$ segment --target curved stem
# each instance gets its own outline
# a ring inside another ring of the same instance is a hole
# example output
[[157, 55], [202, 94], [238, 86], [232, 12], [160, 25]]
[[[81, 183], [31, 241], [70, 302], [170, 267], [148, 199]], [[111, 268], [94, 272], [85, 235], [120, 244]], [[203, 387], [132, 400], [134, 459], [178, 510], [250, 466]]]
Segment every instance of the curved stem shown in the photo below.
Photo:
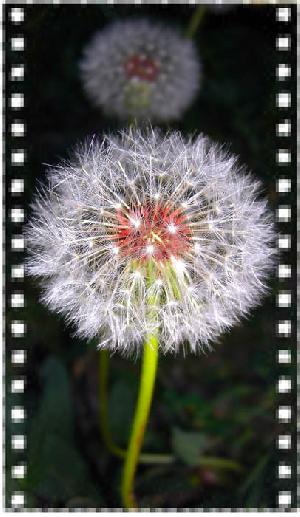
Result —
[[[109, 426], [108, 401], [107, 384], [108, 386], [109, 358], [109, 354], [107, 350], [99, 350], [99, 399], [100, 405], [99, 409], [100, 429], [104, 444], [111, 454], [121, 459], [125, 459], [126, 455], [126, 450], [123, 449], [115, 444], [112, 437]], [[175, 457], [171, 454], [149, 453], [140, 454], [139, 459], [139, 463], [144, 464], [170, 464], [175, 461]]]
[[203, 18], [206, 10], [206, 7], [203, 5], [197, 5], [199, 6], [195, 9], [190, 21], [190, 22], [186, 31], [186, 37], [189, 38], [193, 38], [196, 33]]
[[99, 350], [99, 397], [100, 405], [99, 409], [100, 427], [101, 432], [104, 443], [107, 448], [111, 453], [120, 457], [124, 457], [122, 455], [123, 451], [119, 447], [114, 444], [109, 428], [108, 421], [108, 406], [107, 399], [108, 401], [107, 390], [108, 371], [109, 365], [109, 351], [102, 349], [104, 350]]
[[134, 494], [133, 484], [139, 456], [143, 441], [146, 426], [150, 410], [157, 367], [158, 353], [158, 337], [150, 334], [145, 343], [144, 350], [140, 386], [137, 405], [136, 409], [128, 448], [124, 465], [121, 488], [121, 493], [124, 507], [128, 509], [136, 509], [137, 505]]

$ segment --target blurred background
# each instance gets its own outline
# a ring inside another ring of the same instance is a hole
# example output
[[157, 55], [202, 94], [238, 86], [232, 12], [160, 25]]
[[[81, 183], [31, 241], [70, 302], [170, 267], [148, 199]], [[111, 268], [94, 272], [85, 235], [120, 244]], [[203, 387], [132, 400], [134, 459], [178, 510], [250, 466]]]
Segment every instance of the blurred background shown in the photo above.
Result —
[[[139, 466], [136, 482], [136, 493], [141, 507], [166, 508], [276, 508], [279, 483], [277, 475], [278, 454], [276, 444], [279, 428], [275, 418], [279, 397], [275, 389], [279, 375], [291, 373], [291, 367], [276, 365], [277, 352], [282, 342], [275, 335], [276, 310], [275, 299], [278, 289], [289, 285], [288, 281], [279, 281], [275, 275], [270, 281], [270, 293], [250, 317], [223, 337], [211, 353], [198, 356], [161, 357], [153, 406], [143, 451], [172, 453], [176, 459], [172, 465]], [[22, 372], [26, 379], [25, 401], [27, 417], [25, 424], [17, 424], [19, 432], [27, 435], [27, 447], [17, 458], [27, 464], [26, 479], [12, 480], [10, 473], [16, 458], [9, 445], [13, 426], [7, 418], [6, 479], [7, 502], [14, 490], [25, 490], [28, 508], [120, 508], [119, 486], [122, 463], [107, 452], [101, 439], [98, 423], [98, 357], [95, 344], [76, 339], [61, 317], [50, 313], [39, 302], [39, 287], [35, 282], [26, 278], [26, 309], [7, 309], [7, 320], [25, 318], [28, 326], [27, 338], [19, 342], [27, 351], [26, 366]], [[273, 6], [239, 6], [223, 9], [207, 10], [195, 38], [202, 64], [202, 83], [197, 99], [180, 121], [164, 127], [180, 129], [184, 134], [203, 132], [218, 142], [227, 144], [263, 183], [271, 208], [278, 205], [275, 177], [293, 177], [294, 169], [277, 170], [275, 162], [276, 139], [275, 128], [280, 118], [274, 102], [277, 89], [275, 70], [280, 61], [274, 40], [280, 29]], [[182, 5], [50, 6], [35, 5], [25, 8], [26, 62], [25, 98], [27, 164], [25, 183], [25, 198], [30, 216], [30, 202], [38, 181], [45, 178], [45, 164], [53, 164], [67, 156], [77, 142], [94, 133], [101, 134], [121, 128], [122, 124], [116, 120], [107, 118], [88, 102], [79, 79], [78, 64], [84, 47], [94, 33], [115, 19], [141, 14], [185, 28], [194, 12], [192, 7]], [[113, 356], [110, 363], [109, 392], [110, 425], [115, 441], [122, 447], [126, 446], [138, 387], [139, 363]], [[7, 412], [18, 400], [18, 395], [11, 395], [7, 389]], [[7, 272], [15, 261], [13, 254], [7, 254]], [[7, 360], [6, 377], [9, 386], [12, 370]], [[284, 86], [293, 91], [295, 84], [292, 77]], [[294, 308], [286, 309], [286, 318], [294, 317]], [[7, 222], [7, 235], [14, 231], [13, 223]], [[284, 201], [295, 203], [293, 191]], [[7, 292], [14, 287], [8, 275]], [[293, 259], [293, 255], [285, 254], [287, 263]], [[294, 431], [292, 426], [285, 426], [283, 431]], [[14, 173], [7, 164], [8, 178]], [[11, 57], [8, 50], [7, 64]]]

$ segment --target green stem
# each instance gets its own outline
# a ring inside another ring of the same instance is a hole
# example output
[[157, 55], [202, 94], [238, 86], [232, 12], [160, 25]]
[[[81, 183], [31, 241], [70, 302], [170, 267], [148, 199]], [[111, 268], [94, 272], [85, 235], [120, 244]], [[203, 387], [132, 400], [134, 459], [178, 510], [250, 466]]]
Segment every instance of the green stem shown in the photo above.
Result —
[[[100, 407], [99, 411], [100, 421], [100, 427], [102, 438], [107, 449], [115, 456], [125, 460], [126, 455], [126, 451], [114, 443], [109, 427], [108, 400], [107, 386], [108, 384], [109, 360], [109, 354], [107, 350], [99, 350], [99, 397]], [[144, 464], [170, 464], [175, 461], [175, 457], [170, 454], [146, 453], [139, 456], [139, 463]]]
[[123, 452], [119, 447], [114, 444], [109, 428], [108, 421], [108, 406], [107, 399], [108, 401], [107, 390], [108, 373], [109, 363], [109, 352], [106, 350], [99, 350], [99, 399], [100, 405], [99, 410], [100, 424], [100, 428], [103, 440], [105, 445], [110, 452], [115, 455], [121, 457]]
[[243, 470], [243, 469], [240, 464], [232, 460], [215, 457], [201, 457], [199, 460], [199, 465], [203, 467], [208, 467], [218, 469], [222, 469], [227, 470], [225, 469], [236, 471], [238, 472]]
[[203, 5], [199, 5], [194, 11], [187, 29], [186, 32], [186, 37], [189, 38], [193, 38], [197, 31], [203, 18], [206, 11], [206, 7]]
[[124, 465], [121, 489], [121, 493], [124, 507], [128, 509], [136, 509], [137, 505], [134, 494], [133, 484], [139, 456], [143, 441], [146, 426], [148, 419], [152, 398], [157, 366], [158, 356], [158, 339], [156, 335], [149, 335], [145, 343], [144, 348], [140, 386], [137, 405], [134, 417], [132, 429], [128, 448]]

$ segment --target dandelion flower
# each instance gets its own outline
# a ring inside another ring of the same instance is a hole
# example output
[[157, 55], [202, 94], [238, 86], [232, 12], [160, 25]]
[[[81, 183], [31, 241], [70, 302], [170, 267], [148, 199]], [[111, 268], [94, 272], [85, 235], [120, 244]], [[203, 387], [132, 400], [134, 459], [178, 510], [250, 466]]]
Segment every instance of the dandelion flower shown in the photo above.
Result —
[[137, 18], [129, 21], [118, 21], [111, 24], [94, 36], [86, 48], [80, 64], [81, 75], [85, 90], [92, 101], [110, 115], [114, 115], [122, 119], [134, 118], [161, 121], [166, 121], [179, 118], [182, 113], [191, 103], [195, 96], [199, 83], [199, 59], [193, 42], [181, 36], [179, 31], [159, 23]]
[[95, 138], [78, 148], [73, 159], [49, 170], [48, 183], [38, 194], [33, 204], [33, 215], [26, 231], [30, 253], [28, 268], [30, 273], [42, 278], [44, 302], [53, 310], [64, 314], [80, 336], [87, 338], [99, 337], [99, 346], [127, 354], [139, 352], [147, 335], [157, 331], [161, 353], [176, 352], [189, 343], [189, 350], [195, 352], [210, 344], [259, 303], [266, 290], [265, 281], [273, 265], [274, 247], [272, 216], [260, 194], [261, 184], [238, 164], [237, 158], [203, 136], [186, 140], [176, 131], [165, 136], [152, 129], [144, 133], [136, 129], [123, 132], [100, 141]]

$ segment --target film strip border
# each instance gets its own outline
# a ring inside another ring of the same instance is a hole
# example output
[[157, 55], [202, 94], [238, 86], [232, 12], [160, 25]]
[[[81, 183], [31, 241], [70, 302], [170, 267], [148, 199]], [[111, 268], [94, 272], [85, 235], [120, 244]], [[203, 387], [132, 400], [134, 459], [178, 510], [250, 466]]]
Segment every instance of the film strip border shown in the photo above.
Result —
[[26, 450], [25, 411], [24, 402], [26, 350], [24, 343], [26, 336], [26, 324], [24, 316], [25, 299], [24, 292], [24, 254], [25, 244], [22, 228], [25, 218], [24, 205], [25, 161], [26, 163], [24, 110], [25, 106], [24, 91], [24, 62], [25, 40], [23, 29], [25, 11], [23, 7], [12, 7], [5, 10], [5, 45], [6, 73], [5, 78], [6, 100], [5, 112], [6, 156], [5, 162], [6, 172], [6, 220], [5, 224], [6, 256], [7, 263], [11, 264], [11, 270], [6, 272], [7, 283], [6, 288], [6, 306], [9, 312], [6, 323], [6, 359], [5, 363], [6, 379], [5, 385], [6, 391], [6, 445], [5, 449], [6, 471], [6, 492], [4, 499], [8, 508], [25, 508], [25, 494], [20, 488], [25, 477], [26, 469]]
[[[25, 246], [22, 228], [25, 218], [23, 203], [24, 199], [26, 152], [24, 139], [26, 131], [24, 111], [25, 107], [24, 82], [25, 66], [24, 57], [25, 37], [23, 32], [25, 9], [19, 6], [10, 8], [7, 13], [10, 32], [6, 39], [7, 51], [9, 58], [5, 83], [8, 102], [6, 108], [6, 167], [8, 178], [6, 239], [7, 247], [13, 258], [13, 264], [8, 275], [9, 293], [7, 304], [12, 310], [13, 318], [8, 322], [7, 335], [12, 346], [6, 356], [6, 371], [10, 373], [6, 393], [10, 403], [6, 405], [6, 419], [8, 426], [12, 431], [6, 442], [6, 453], [12, 457], [12, 462], [9, 498], [6, 502], [7, 508], [22, 510], [27, 506], [24, 491], [19, 489], [26, 474], [26, 435], [24, 431], [25, 415], [23, 396], [25, 385], [24, 371], [26, 360], [26, 350], [22, 344], [26, 334], [26, 323], [21, 311], [25, 307], [23, 254]], [[276, 303], [279, 313], [277, 332], [281, 344], [278, 353], [278, 360], [280, 371], [277, 388], [280, 399], [277, 411], [279, 426], [278, 442], [279, 460], [277, 467], [277, 475], [279, 480], [278, 509], [247, 509], [247, 511], [282, 511], [299, 505], [299, 492], [295, 503], [292, 488], [293, 467], [290, 454], [295, 447], [292, 429], [293, 407], [291, 393], [294, 388], [291, 367], [293, 361], [292, 340], [292, 309], [293, 295], [291, 287], [294, 276], [291, 261], [291, 247], [292, 195], [293, 187], [289, 172], [292, 160], [291, 140], [293, 123], [291, 115], [292, 93], [287, 85], [292, 74], [290, 54], [293, 43], [290, 25], [292, 14], [290, 5], [274, 9], [279, 28], [276, 43], [279, 59], [276, 70], [277, 86], [276, 104], [278, 109], [279, 119], [275, 129], [278, 142], [276, 160], [279, 171], [276, 187], [279, 202], [277, 210], [277, 219], [280, 229], [278, 244], [282, 260], [278, 266], [279, 289]], [[237, 512], [245, 509], [219, 508], [170, 509], [144, 509], [140, 511], [184, 511]], [[104, 511], [123, 512], [122, 508], [101, 508], [83, 509], [88, 512]], [[65, 511], [66, 509], [31, 509], [29, 511]]]
[[[296, 374], [297, 380], [297, 392], [296, 396], [297, 416], [297, 448], [296, 452], [297, 458], [296, 476], [297, 490], [296, 488], [297, 496], [297, 508], [300, 508], [300, 405], [299, 401], [300, 387], [300, 337], [299, 314], [298, 310], [300, 299], [300, 292], [297, 286], [296, 301], [296, 308], [297, 331], [296, 339], [297, 345], [297, 370]], [[296, 91], [297, 100], [296, 106], [297, 108], [297, 115], [296, 128], [297, 132], [296, 141], [297, 150], [296, 155], [297, 155], [296, 168], [296, 178], [300, 167], [300, 156], [299, 152], [300, 146], [300, 113], [299, 109], [300, 99], [300, 69], [297, 65], [297, 92]], [[299, 241], [300, 234], [298, 231], [300, 220], [300, 182], [297, 180], [296, 197], [296, 226], [297, 244]], [[297, 64], [300, 62], [300, 6], [297, 4], [297, 49], [296, 56]], [[299, 284], [299, 278], [297, 270], [296, 273], [295, 286]], [[298, 243], [297, 246], [297, 259], [296, 270], [298, 267]]]
[[294, 397], [295, 390], [293, 371], [294, 357], [293, 342], [295, 342], [295, 331], [294, 326], [296, 301], [292, 287], [295, 278], [294, 243], [291, 238], [296, 200], [294, 195], [295, 189], [293, 183], [294, 159], [293, 139], [295, 124], [293, 107], [295, 103], [293, 98], [295, 93], [292, 88], [290, 81], [295, 73], [296, 63], [294, 59], [296, 42], [296, 35], [292, 33], [291, 19], [297, 8], [289, 6], [276, 7], [276, 17], [278, 24], [278, 31], [276, 40], [277, 56], [277, 62], [276, 77], [277, 81], [276, 96], [277, 113], [276, 136], [277, 193], [278, 205], [277, 210], [279, 261], [277, 273], [279, 285], [276, 303], [278, 312], [277, 331], [279, 347], [278, 352], [279, 374], [277, 387], [278, 397], [277, 418], [279, 431], [277, 444], [278, 448], [278, 463], [277, 467], [278, 485], [278, 506], [283, 509], [296, 507], [296, 472], [295, 458], [293, 454], [296, 449], [295, 425], [296, 419], [296, 401]]

